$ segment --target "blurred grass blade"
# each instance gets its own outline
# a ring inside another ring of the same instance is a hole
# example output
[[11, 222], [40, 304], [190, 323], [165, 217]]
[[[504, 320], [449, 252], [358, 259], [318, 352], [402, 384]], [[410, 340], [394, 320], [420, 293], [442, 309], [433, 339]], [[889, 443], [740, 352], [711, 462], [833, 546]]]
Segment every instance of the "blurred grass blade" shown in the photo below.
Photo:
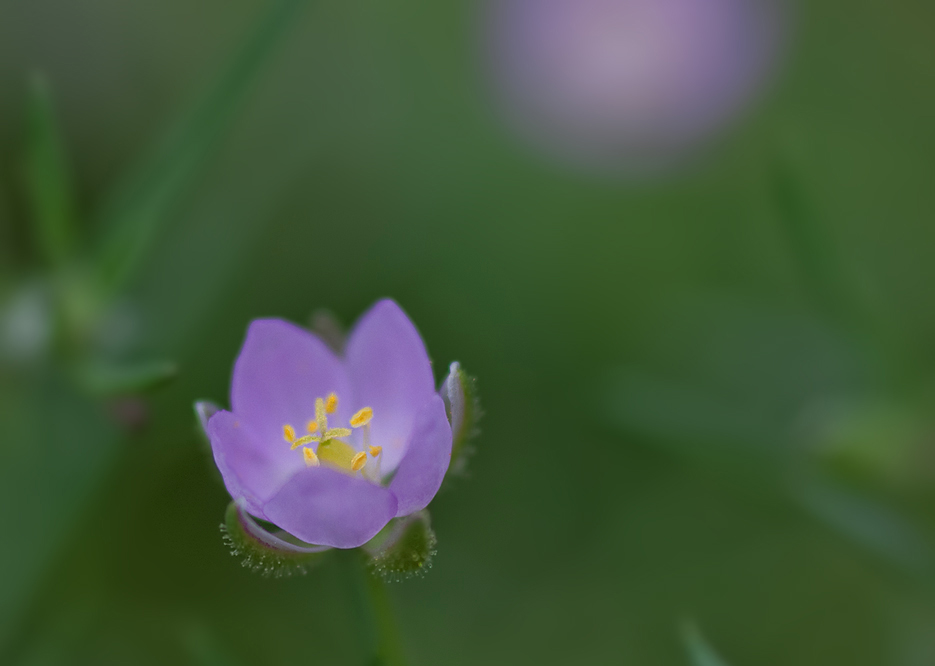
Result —
[[681, 634], [682, 640], [689, 658], [690, 666], [728, 666], [727, 662], [720, 657], [709, 644], [701, 633], [697, 626], [692, 623], [687, 623], [682, 627]]
[[5, 184], [0, 183], [0, 292], [4, 289], [6, 282], [11, 279], [11, 275], [15, 264], [14, 257], [18, 258], [22, 257], [22, 253], [18, 252], [14, 242], [15, 238], [13, 230], [13, 225], [7, 202], [8, 198], [5, 189]]
[[732, 473], [742, 479], [757, 479], [757, 484], [767, 480], [777, 481], [783, 467], [779, 452], [783, 450], [781, 434], [757, 408], [755, 403], [731, 396], [720, 395], [715, 389], [686, 382], [682, 383], [649, 374], [623, 369], [609, 375], [601, 399], [604, 404], [606, 417], [612, 426], [624, 432], [639, 434], [677, 458], [707, 467]]
[[176, 377], [178, 373], [178, 366], [173, 362], [161, 360], [130, 363], [116, 363], [99, 361], [82, 364], [78, 370], [80, 383], [90, 394], [98, 396], [117, 396], [145, 392], [161, 387]]
[[932, 549], [916, 526], [900, 514], [867, 498], [825, 482], [814, 481], [800, 484], [793, 490], [793, 496], [806, 510], [839, 533], [870, 552], [930, 585], [933, 581], [932, 563], [935, 559]]
[[814, 214], [799, 174], [798, 162], [789, 155], [783, 155], [773, 165], [771, 176], [771, 189], [782, 230], [809, 288], [821, 305], [831, 305], [841, 299], [840, 268], [834, 245], [826, 230]]
[[132, 277], [160, 226], [166, 223], [205, 167], [235, 116], [251, 85], [306, 0], [277, 0], [258, 23], [213, 87], [175, 127], [119, 188], [98, 216], [97, 225], [104, 234], [94, 257], [101, 288], [108, 294], [117, 293]]
[[115, 426], [107, 420], [96, 404], [74, 392], [68, 382], [58, 375], [36, 376], [18, 379], [0, 374], [0, 504], [8, 509], [0, 513], [0, 533], [6, 535], [0, 558], [0, 664], [20, 663], [14, 655], [29, 639], [29, 631], [36, 621], [37, 599], [44, 588], [43, 579], [64, 553], [63, 548], [82, 526], [84, 512], [119, 448], [120, 440]]
[[858, 287], [859, 281], [852, 268], [841, 253], [831, 230], [816, 210], [815, 203], [803, 176], [804, 160], [794, 145], [789, 145], [772, 167], [770, 184], [772, 196], [779, 220], [779, 225], [813, 302], [824, 311], [830, 313], [859, 331], [873, 323], [867, 319], [872, 315], [867, 309], [866, 295]]
[[66, 157], [66, 153], [54, 112], [50, 87], [46, 79], [40, 74], [34, 74], [30, 77], [27, 122], [25, 170], [27, 191], [29, 196], [37, 244], [49, 266], [60, 266], [69, 260], [75, 248], [76, 236], [76, 210], [73, 187]]

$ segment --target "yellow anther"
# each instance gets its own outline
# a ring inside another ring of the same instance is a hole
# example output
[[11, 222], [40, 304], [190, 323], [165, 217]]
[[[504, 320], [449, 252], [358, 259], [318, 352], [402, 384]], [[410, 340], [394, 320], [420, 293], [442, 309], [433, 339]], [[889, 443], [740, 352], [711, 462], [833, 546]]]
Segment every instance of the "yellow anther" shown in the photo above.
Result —
[[291, 451], [301, 446], [307, 445], [307, 444], [320, 441], [320, 437], [316, 435], [309, 435], [299, 438], [292, 442]]
[[382, 447], [378, 446], [370, 446], [369, 449], [370, 455], [375, 458], [375, 457], [379, 456], [382, 452]]
[[363, 468], [366, 463], [366, 454], [363, 452], [359, 452], [352, 458], [351, 463], [351, 469], [356, 472]]
[[291, 443], [295, 440], [295, 432], [294, 428], [290, 425], [287, 424], [283, 426], [283, 432], [284, 438], [286, 442]]
[[349, 437], [352, 433], [351, 429], [343, 428], [329, 428], [324, 434], [324, 439], [332, 439], [342, 437]]
[[335, 393], [328, 394], [325, 404], [325, 409], [328, 414], [332, 414], [337, 410], [338, 399]]
[[320, 465], [319, 459], [315, 452], [310, 448], [303, 449], [304, 458], [305, 462], [308, 467], [316, 467]]
[[309, 433], [315, 433], [318, 429], [318, 423], [313, 420], [308, 422], [306, 428]]
[[350, 420], [350, 425], [354, 428], [358, 428], [367, 425], [373, 417], [373, 410], [369, 407], [364, 407], [352, 416]]

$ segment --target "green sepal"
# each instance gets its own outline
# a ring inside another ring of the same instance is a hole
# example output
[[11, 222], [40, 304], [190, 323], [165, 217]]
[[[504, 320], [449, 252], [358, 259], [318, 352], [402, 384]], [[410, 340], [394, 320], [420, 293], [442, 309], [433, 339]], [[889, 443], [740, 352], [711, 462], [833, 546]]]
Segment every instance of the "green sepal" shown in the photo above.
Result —
[[372, 572], [389, 582], [395, 582], [424, 574], [431, 566], [436, 552], [437, 540], [430, 526], [430, 517], [426, 509], [408, 516], [394, 519], [370, 541], [362, 548], [370, 557], [369, 565]]
[[482, 413], [476, 388], [476, 379], [464, 372], [458, 362], [453, 362], [450, 367], [449, 375], [443, 381], [439, 392], [444, 401], [452, 431], [452, 452], [448, 475], [463, 475], [466, 470], [468, 458], [475, 452], [470, 442], [479, 432], [478, 423]]
[[174, 362], [161, 360], [130, 363], [116, 363], [105, 361], [90, 361], [80, 364], [77, 369], [77, 375], [80, 385], [90, 394], [102, 396], [114, 396], [141, 393], [159, 388], [174, 379], [178, 373], [178, 366]]
[[212, 416], [223, 409], [220, 406], [210, 401], [204, 400], [202, 401], [196, 401], [193, 406], [196, 419], [196, 428], [200, 436], [199, 439], [200, 449], [206, 457], [207, 466], [211, 474], [219, 483], [223, 485], [223, 478], [215, 463], [208, 428], [208, 423]]
[[302, 543], [290, 535], [280, 530], [275, 533], [268, 531], [246, 512], [241, 502], [235, 501], [228, 506], [225, 517], [225, 521], [220, 527], [223, 534], [223, 540], [229, 547], [233, 556], [241, 558], [241, 565], [265, 576], [286, 577], [296, 574], [305, 574], [310, 567], [319, 563], [330, 548], [323, 546], [315, 546]]

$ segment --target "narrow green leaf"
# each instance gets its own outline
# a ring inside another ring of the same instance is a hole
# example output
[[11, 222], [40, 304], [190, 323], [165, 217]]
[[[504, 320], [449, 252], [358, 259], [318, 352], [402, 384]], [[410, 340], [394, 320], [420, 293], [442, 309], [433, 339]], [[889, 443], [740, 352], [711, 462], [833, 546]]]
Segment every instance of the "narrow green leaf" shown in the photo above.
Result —
[[692, 623], [687, 623], [682, 627], [681, 634], [682, 640], [689, 658], [689, 662], [691, 666], [728, 666], [727, 662], [722, 659], [709, 644], [701, 633], [697, 626]]
[[185, 116], [121, 186], [98, 216], [97, 223], [104, 233], [94, 259], [101, 287], [109, 293], [116, 293], [132, 278], [160, 226], [167, 223], [209, 161], [233, 120], [252, 84], [306, 0], [279, 0], [272, 4], [208, 94]]
[[30, 78], [27, 120], [25, 174], [37, 244], [48, 266], [60, 266], [69, 260], [75, 248], [76, 236], [76, 209], [73, 189], [64, 146], [55, 115], [50, 87], [43, 75], [35, 74]]

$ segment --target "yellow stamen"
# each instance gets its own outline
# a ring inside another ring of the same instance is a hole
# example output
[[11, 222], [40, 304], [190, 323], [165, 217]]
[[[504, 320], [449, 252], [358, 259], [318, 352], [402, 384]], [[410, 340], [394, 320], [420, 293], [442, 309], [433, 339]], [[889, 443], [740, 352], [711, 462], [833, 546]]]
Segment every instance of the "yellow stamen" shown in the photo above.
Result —
[[[364, 468], [367, 462], [367, 454], [363, 452], [356, 452], [352, 446], [340, 439], [350, 437], [353, 431], [348, 428], [328, 428], [328, 415], [337, 412], [338, 398], [335, 393], [331, 393], [325, 398], [315, 398], [315, 419], [306, 423], [307, 434], [297, 439], [295, 431], [291, 425], [284, 425], [284, 436], [294, 449], [318, 442], [317, 452], [307, 447], [302, 450], [306, 463], [310, 466], [324, 464], [349, 472], [357, 472]], [[352, 417], [350, 425], [355, 428], [363, 428], [363, 448], [375, 458], [381, 454], [382, 447], [369, 447], [369, 424], [373, 417], [373, 409], [365, 406]], [[379, 460], [373, 470], [379, 470]]]
[[327, 423], [326, 408], [324, 400], [320, 398], [316, 398], [315, 403], [315, 420], [319, 430], [324, 434], [327, 429]]
[[367, 425], [373, 417], [373, 410], [369, 407], [364, 407], [352, 416], [350, 420], [350, 425], [354, 428], [358, 428]]
[[295, 440], [291, 446], [291, 451], [301, 446], [307, 445], [307, 444], [320, 441], [320, 437], [316, 435], [307, 435]]
[[315, 452], [310, 448], [303, 449], [304, 458], [305, 462], [308, 467], [316, 467], [320, 465], [319, 459]]

